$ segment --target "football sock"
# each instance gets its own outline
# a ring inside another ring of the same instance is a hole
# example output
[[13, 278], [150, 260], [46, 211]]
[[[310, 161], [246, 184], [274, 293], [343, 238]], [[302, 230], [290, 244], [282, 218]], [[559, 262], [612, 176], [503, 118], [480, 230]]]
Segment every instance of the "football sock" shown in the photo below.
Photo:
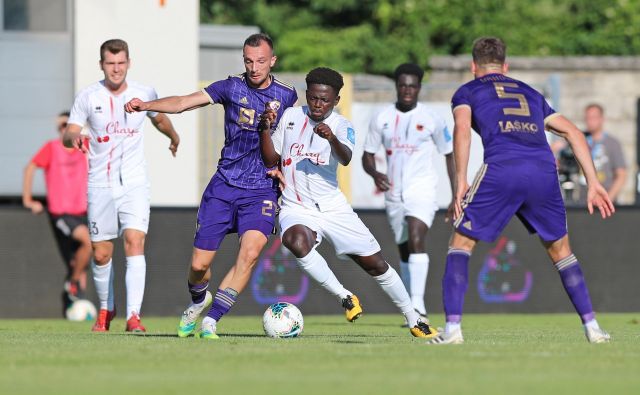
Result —
[[461, 330], [461, 324], [458, 322], [447, 322], [445, 326], [445, 333], [450, 333], [459, 330]]
[[98, 297], [100, 306], [98, 307], [101, 309], [109, 309], [109, 304], [108, 306], [110, 295], [110, 279], [112, 276], [112, 263], [111, 259], [107, 264], [103, 265], [97, 265], [92, 259], [92, 268], [94, 283]]
[[420, 313], [426, 315], [426, 308], [424, 299], [425, 297], [425, 291], [429, 265], [429, 256], [425, 253], [418, 254], [410, 254], [409, 258], [408, 267], [410, 274], [410, 286], [406, 288], [410, 294], [413, 306]]
[[464, 298], [468, 284], [468, 266], [470, 258], [470, 252], [458, 249], [450, 248], [447, 255], [446, 262], [445, 273], [442, 280], [442, 288], [444, 309], [447, 323], [460, 323], [462, 317]]
[[583, 324], [588, 322], [594, 320], [595, 316], [589, 294], [581, 268], [575, 256], [572, 254], [567, 257], [555, 263], [557, 269], [561, 278], [564, 287], [575, 309], [580, 316]]
[[146, 270], [146, 263], [144, 255], [126, 257], [126, 269], [125, 282], [126, 284], [127, 320], [131, 317], [132, 313], [140, 314], [144, 294]]
[[109, 279], [108, 290], [107, 309], [110, 311], [114, 311], [115, 307], [114, 300], [115, 295], [114, 290], [114, 283], [115, 269], [113, 265], [110, 260], [109, 266], [110, 265], [111, 266]]
[[199, 284], [192, 284], [188, 281], [188, 288], [191, 295], [192, 302], [196, 305], [201, 304], [204, 302], [206, 296], [206, 292], [209, 284], [209, 280]]
[[341, 300], [352, 294], [352, 293], [345, 289], [336, 277], [329, 267], [325, 259], [314, 248], [304, 257], [296, 259], [300, 268], [330, 293], [336, 296]]
[[238, 294], [238, 292], [231, 288], [227, 287], [225, 290], [219, 289], [217, 291], [210, 309], [207, 316], [211, 318], [217, 322], [225, 314], [229, 312], [229, 311], [236, 301]]
[[400, 276], [403, 283], [408, 292], [411, 294], [411, 280], [409, 267], [409, 263], [405, 261], [400, 261]]
[[419, 317], [418, 313], [414, 310], [411, 299], [398, 273], [389, 265], [387, 271], [381, 275], [373, 277], [392, 301], [399, 309], [405, 317], [409, 326], [411, 327], [415, 326]]

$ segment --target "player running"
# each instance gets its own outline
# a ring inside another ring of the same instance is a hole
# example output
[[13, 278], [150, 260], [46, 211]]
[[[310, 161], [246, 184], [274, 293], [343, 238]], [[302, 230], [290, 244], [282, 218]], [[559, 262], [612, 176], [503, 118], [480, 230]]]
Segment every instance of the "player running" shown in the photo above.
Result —
[[[127, 112], [152, 111], [176, 113], [218, 103], [225, 107], [225, 142], [217, 170], [204, 192], [198, 213], [196, 233], [188, 280], [188, 289], [191, 294], [192, 302], [183, 313], [178, 329], [178, 336], [187, 337], [195, 332], [197, 319], [207, 306], [213, 302], [196, 336], [207, 339], [217, 339], [217, 322], [231, 309], [239, 294], [246, 286], [261, 252], [268, 240], [268, 236], [274, 232], [277, 201], [277, 192], [274, 180], [270, 178], [260, 156], [257, 128], [260, 114], [267, 104], [279, 115], [298, 100], [295, 89], [273, 77], [271, 70], [277, 59], [273, 52], [273, 41], [265, 34], [254, 34], [246, 39], [243, 48], [245, 73], [215, 82], [202, 90], [185, 96], [174, 96], [148, 102], [138, 99], [131, 100], [126, 106]], [[214, 298], [208, 290], [211, 275], [210, 266], [223, 239], [228, 233], [238, 233], [240, 237], [240, 250], [235, 264], [222, 280]]]
[[[400, 274], [403, 282], [410, 295], [414, 309], [428, 322], [424, 297], [429, 265], [429, 257], [425, 249], [425, 239], [438, 208], [436, 195], [438, 178], [432, 164], [435, 153], [445, 155], [453, 197], [454, 175], [452, 137], [443, 118], [430, 108], [418, 102], [424, 72], [418, 65], [407, 63], [397, 67], [394, 73], [396, 85], [397, 103], [386, 106], [372, 118], [369, 131], [365, 141], [362, 162], [364, 170], [373, 178], [377, 188], [385, 193], [385, 203], [388, 220], [392, 228], [401, 257]], [[375, 155], [382, 144], [386, 149], [387, 175], [376, 170]]]
[[[476, 79], [460, 87], [452, 98], [454, 121], [454, 155], [456, 164], [455, 229], [450, 242], [442, 284], [446, 326], [444, 333], [431, 340], [431, 344], [462, 343], [461, 323], [464, 295], [467, 288], [469, 258], [478, 240], [493, 242], [515, 214], [532, 234], [537, 232], [559, 274], [565, 289], [582, 321], [588, 341], [594, 343], [608, 342], [611, 338], [597, 323], [584, 277], [577, 259], [572, 253], [567, 232], [566, 213], [560, 190], [555, 160], [544, 134], [545, 128], [568, 140], [588, 182], [588, 209], [591, 214], [595, 205], [605, 219], [615, 211], [606, 191], [598, 181], [590, 153], [583, 134], [569, 121], [550, 107], [542, 95], [524, 83], [506, 76], [509, 67], [505, 62], [506, 46], [499, 38], [484, 37], [476, 40], [473, 45], [471, 70]], [[484, 148], [484, 163], [470, 188], [466, 181], [471, 139], [471, 126], [480, 134]]]
[[152, 112], [127, 115], [122, 107], [132, 97], [142, 97], [150, 101], [158, 96], [153, 88], [126, 79], [130, 63], [127, 43], [119, 39], [112, 39], [103, 43], [100, 48], [100, 66], [104, 74], [104, 80], [95, 83], [84, 89], [76, 96], [69, 120], [69, 124], [63, 137], [65, 146], [86, 150], [83, 144], [82, 128], [86, 123], [89, 133], [88, 218], [94, 257], [92, 265], [94, 282], [100, 303], [99, 314], [92, 330], [98, 332], [108, 331], [115, 312], [113, 285], [114, 270], [112, 265], [113, 239], [123, 236], [126, 261], [126, 331], [144, 332], [145, 328], [139, 320], [144, 293], [146, 269], [144, 245], [149, 222], [149, 186], [144, 155], [143, 126], [145, 115], [149, 117], [155, 128], [171, 139], [169, 148], [175, 157], [180, 139], [167, 115]]
[[357, 297], [343, 287], [316, 248], [325, 237], [334, 247], [338, 256], [351, 258], [369, 274], [373, 277], [405, 316], [413, 336], [427, 338], [436, 336], [437, 332], [429, 327], [414, 309], [409, 295], [396, 271], [386, 263], [380, 251], [380, 246], [369, 230], [355, 213], [338, 187], [336, 175], [338, 164], [345, 166], [349, 164], [355, 144], [355, 132], [350, 122], [332, 110], [338, 104], [340, 90], [343, 86], [343, 77], [335, 71], [327, 68], [315, 68], [306, 75], [307, 90], [305, 94], [308, 106], [289, 108], [281, 117], [275, 132], [271, 137], [271, 125], [275, 122], [277, 113], [268, 107], [261, 117], [260, 130], [260, 141], [262, 156], [268, 168], [280, 164], [286, 186], [282, 194], [282, 209], [279, 215], [283, 243], [296, 257], [299, 265], [308, 275], [341, 301], [348, 321], [355, 321], [363, 311]]
[[91, 244], [86, 215], [87, 209], [87, 177], [88, 167], [86, 155], [77, 150], [64, 147], [62, 141], [62, 136], [68, 124], [69, 112], [64, 112], [59, 114], [56, 122], [59, 136], [43, 145], [25, 168], [22, 199], [24, 207], [30, 209], [33, 214], [40, 214], [44, 209], [42, 204], [32, 198], [33, 175], [36, 169], [40, 168], [44, 169], [47, 192], [47, 210], [59, 251], [67, 267], [67, 273], [64, 285], [63, 302], [65, 310], [74, 301], [83, 298], [86, 287], [86, 272], [91, 256]]

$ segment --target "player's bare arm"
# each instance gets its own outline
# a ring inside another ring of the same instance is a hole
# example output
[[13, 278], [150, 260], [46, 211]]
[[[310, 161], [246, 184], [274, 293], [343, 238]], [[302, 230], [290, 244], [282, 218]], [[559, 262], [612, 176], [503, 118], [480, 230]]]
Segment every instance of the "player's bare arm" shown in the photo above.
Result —
[[68, 124], [63, 136], [63, 145], [68, 148], [75, 148], [80, 150], [84, 153], [88, 152], [84, 143], [84, 137], [81, 135], [82, 127], [76, 124]]
[[277, 165], [280, 161], [280, 155], [278, 155], [274, 147], [271, 137], [271, 124], [275, 121], [276, 115], [275, 110], [268, 108], [263, 113], [260, 118], [260, 121], [258, 127], [260, 139], [260, 143], [261, 155], [266, 168], [271, 168]]
[[588, 185], [587, 202], [589, 213], [593, 213], [593, 206], [597, 207], [601, 214], [602, 218], [607, 218], [613, 214], [615, 210], [608, 193], [600, 183], [597, 176], [594, 164], [592, 160], [590, 151], [584, 135], [575, 125], [562, 115], [555, 115], [547, 121], [545, 126], [551, 131], [567, 140], [572, 149], [577, 160], [583, 171]]
[[22, 198], [23, 206], [28, 209], [34, 214], [40, 214], [44, 209], [42, 203], [38, 201], [33, 199], [32, 194], [33, 175], [37, 167], [34, 162], [29, 162], [29, 164], [25, 167], [23, 183], [23, 187]]
[[453, 218], [455, 202], [456, 190], [456, 184], [455, 180], [456, 174], [455, 165], [455, 161], [452, 153], [445, 155], [447, 171], [449, 179], [450, 186], [452, 199], [448, 207], [447, 212], [445, 216], [445, 222], [447, 222]]
[[341, 143], [335, 135], [327, 124], [323, 123], [318, 123], [314, 128], [314, 133], [321, 137], [326, 139], [329, 143], [331, 147], [332, 151], [332, 155], [338, 160], [338, 162], [344, 166], [346, 166], [350, 163], [352, 156], [352, 151], [345, 144]]
[[125, 109], [128, 113], [146, 111], [151, 111], [163, 113], [179, 113], [203, 107], [211, 103], [208, 96], [203, 91], [198, 91], [191, 94], [183, 96], [172, 96], [145, 102], [136, 97], [125, 104]]
[[377, 188], [381, 191], [387, 191], [390, 189], [391, 185], [388, 178], [386, 174], [377, 171], [375, 161], [375, 154], [365, 152], [363, 153], [362, 162], [363, 168], [367, 174], [368, 174], [372, 177]]
[[170, 139], [170, 144], [169, 149], [174, 157], [176, 156], [177, 150], [180, 142], [180, 138], [178, 134], [175, 130], [172, 123], [169, 118], [169, 117], [162, 113], [156, 115], [156, 117], [151, 117], [151, 121], [155, 128]]
[[471, 108], [467, 106], [461, 106], [454, 109], [453, 113], [455, 125], [453, 134], [454, 146], [455, 180], [454, 219], [460, 218], [462, 212], [462, 201], [469, 187], [467, 180], [467, 172], [470, 153], [471, 137]]

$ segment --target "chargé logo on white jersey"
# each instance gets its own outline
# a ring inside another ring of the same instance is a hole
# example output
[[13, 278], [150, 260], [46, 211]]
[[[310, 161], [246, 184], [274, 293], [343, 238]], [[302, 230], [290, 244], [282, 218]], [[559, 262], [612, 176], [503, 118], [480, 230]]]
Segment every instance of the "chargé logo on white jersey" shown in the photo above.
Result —
[[142, 85], [128, 80], [127, 90], [117, 96], [111, 94], [101, 82], [94, 83], [79, 93], [74, 102], [69, 122], [82, 126], [86, 125], [89, 131], [89, 186], [101, 187], [112, 186], [117, 184], [146, 182], [147, 178], [143, 142], [143, 129], [144, 119], [146, 115], [153, 117], [158, 113], [142, 112], [128, 114], [124, 110], [125, 103], [135, 97], [145, 101], [157, 99], [157, 95], [153, 88]]

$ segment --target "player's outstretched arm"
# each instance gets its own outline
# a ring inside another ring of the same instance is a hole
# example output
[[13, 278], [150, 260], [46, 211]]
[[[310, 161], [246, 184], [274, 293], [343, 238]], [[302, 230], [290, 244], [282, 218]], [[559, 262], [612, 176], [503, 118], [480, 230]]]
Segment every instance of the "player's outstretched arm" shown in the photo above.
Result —
[[82, 129], [79, 125], [75, 124], [68, 124], [68, 125], [63, 135], [63, 145], [68, 148], [76, 148], [80, 150], [84, 153], [88, 152], [84, 143], [84, 137], [81, 135]]
[[22, 198], [23, 206], [28, 209], [34, 214], [38, 214], [43, 211], [43, 207], [42, 203], [36, 200], [33, 200], [32, 193], [33, 176], [35, 171], [37, 167], [35, 163], [31, 162], [25, 167], [23, 185]]
[[603, 218], [611, 216], [616, 211], [607, 192], [598, 180], [594, 164], [592, 160], [589, 148], [585, 138], [583, 134], [575, 125], [562, 115], [556, 115], [549, 119], [546, 124], [546, 128], [562, 137], [566, 139], [573, 151], [575, 156], [583, 171], [588, 185], [587, 202], [589, 213], [593, 213], [593, 206], [598, 208]]
[[454, 220], [458, 218], [462, 215], [462, 201], [469, 187], [467, 180], [467, 175], [471, 141], [471, 108], [467, 106], [460, 106], [455, 108], [453, 112], [454, 120], [454, 134], [453, 132], [454, 146], [455, 181], [454, 210]]
[[271, 125], [275, 121], [277, 114], [273, 109], [268, 108], [260, 117], [260, 121], [258, 125], [258, 129], [259, 133], [261, 154], [265, 167], [271, 168], [277, 165], [280, 161], [280, 155], [276, 152], [271, 135]]
[[169, 149], [175, 158], [177, 152], [178, 146], [180, 142], [180, 138], [178, 134], [175, 130], [172, 123], [169, 118], [169, 117], [161, 113], [156, 115], [156, 117], [151, 117], [151, 121], [155, 128], [170, 139], [170, 144]]
[[172, 96], [145, 102], [137, 98], [131, 100], [125, 104], [125, 109], [128, 113], [144, 111], [150, 111], [164, 113], [178, 113], [202, 107], [210, 104], [209, 98], [203, 91], [198, 91], [185, 96]]
[[374, 180], [376, 187], [381, 191], [386, 191], [390, 189], [391, 185], [388, 178], [386, 174], [377, 171], [376, 167], [375, 158], [375, 154], [370, 153], [365, 151], [362, 157], [362, 162], [363, 168], [367, 174], [369, 174]]

